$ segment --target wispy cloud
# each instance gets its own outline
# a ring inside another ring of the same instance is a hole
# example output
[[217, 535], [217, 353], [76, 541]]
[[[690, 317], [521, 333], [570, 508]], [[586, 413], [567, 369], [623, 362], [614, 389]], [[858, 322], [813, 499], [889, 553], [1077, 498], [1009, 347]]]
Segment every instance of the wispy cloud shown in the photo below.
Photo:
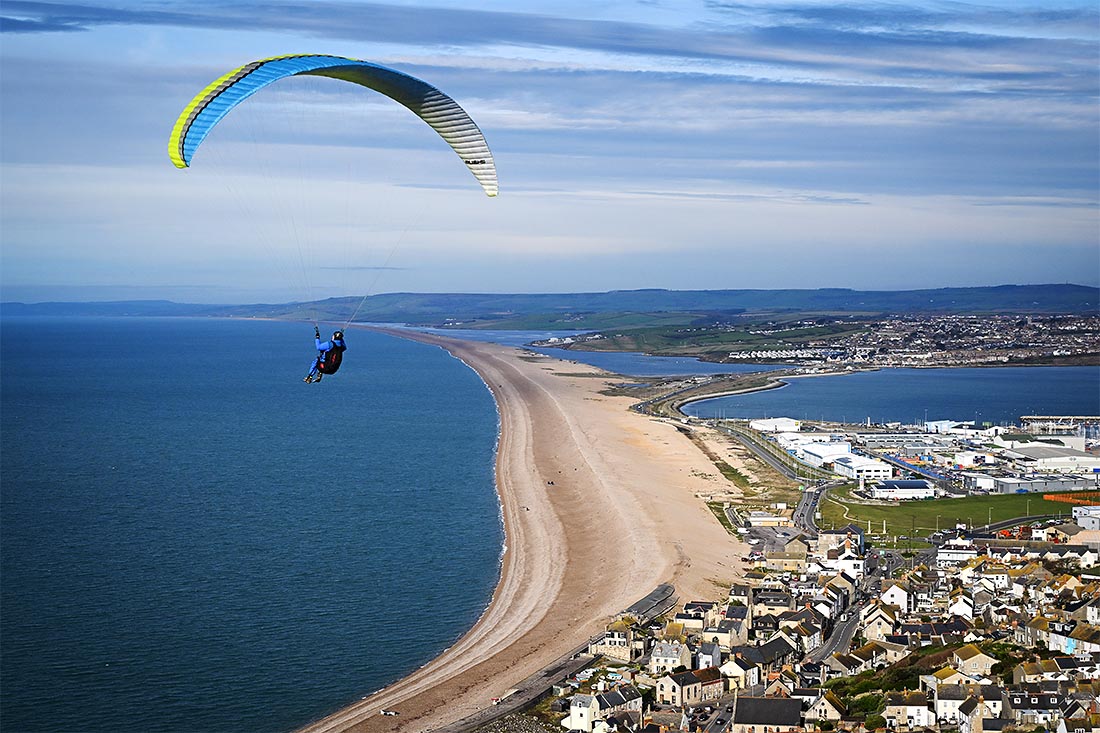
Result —
[[[5, 265], [0, 282], [25, 286], [52, 268], [103, 279], [121, 271], [113, 257], [146, 282], [217, 259], [218, 266], [200, 270], [205, 282], [260, 286], [268, 276], [254, 230], [291, 228], [247, 218], [245, 210], [277, 199], [300, 198], [323, 245], [314, 262], [361, 262], [325, 271], [377, 273], [387, 289], [569, 289], [583, 273], [587, 287], [728, 286], [783, 274], [754, 253], [798, 252], [800, 283], [816, 286], [876, 277], [871, 265], [942, 258], [924, 268], [925, 286], [947, 269], [983, 276], [974, 262], [1010, 247], [1022, 280], [1037, 272], [1100, 278], [1100, 115], [1100, 9], [1079, 0], [955, 2], [830, 2], [587, 3], [528, 0], [277, 1], [45, 2], [6, 0], [0, 6], [2, 89], [0, 152]], [[470, 190], [470, 176], [433, 132], [378, 94], [330, 80], [288, 80], [257, 95], [222, 121], [187, 172], [171, 169], [165, 150], [172, 122], [195, 92], [233, 66], [264, 56], [305, 50], [366, 57], [430, 80], [459, 100], [484, 129], [497, 162], [503, 195], [490, 201]], [[373, 238], [388, 242], [413, 223], [397, 256], [382, 269], [332, 252]], [[207, 169], [221, 158], [235, 196]], [[248, 207], [234, 205], [239, 192], [254, 195]], [[354, 227], [343, 219], [346, 210], [363, 214]]]
[[410, 269], [406, 267], [378, 266], [321, 266], [317, 269], [323, 270], [346, 271], [402, 271]]

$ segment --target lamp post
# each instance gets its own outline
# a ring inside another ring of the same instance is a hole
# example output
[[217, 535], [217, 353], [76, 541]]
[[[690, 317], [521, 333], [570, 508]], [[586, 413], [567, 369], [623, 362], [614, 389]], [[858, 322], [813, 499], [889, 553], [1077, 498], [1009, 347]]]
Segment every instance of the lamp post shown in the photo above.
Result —
[[1027, 498], [1026, 503], [1026, 516], [1030, 518], [1030, 498]]

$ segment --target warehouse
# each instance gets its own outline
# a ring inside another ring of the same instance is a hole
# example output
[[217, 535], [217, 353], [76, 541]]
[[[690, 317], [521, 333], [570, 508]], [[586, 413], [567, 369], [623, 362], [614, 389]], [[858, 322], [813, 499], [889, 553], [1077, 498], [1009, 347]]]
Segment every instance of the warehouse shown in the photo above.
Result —
[[871, 497], [877, 499], [896, 501], [912, 500], [932, 498], [936, 495], [936, 491], [932, 484], [925, 480], [888, 480], [878, 482], [871, 487], [870, 492]]
[[1005, 456], [1020, 469], [1035, 472], [1091, 473], [1100, 469], [1100, 457], [1084, 451], [1051, 445], [1038, 445], [1033, 443], [1016, 447], [1005, 451]]
[[890, 478], [894, 474], [891, 466], [885, 462], [855, 454], [851, 454], [838, 457], [833, 461], [833, 471], [837, 474], [862, 481], [872, 481]]

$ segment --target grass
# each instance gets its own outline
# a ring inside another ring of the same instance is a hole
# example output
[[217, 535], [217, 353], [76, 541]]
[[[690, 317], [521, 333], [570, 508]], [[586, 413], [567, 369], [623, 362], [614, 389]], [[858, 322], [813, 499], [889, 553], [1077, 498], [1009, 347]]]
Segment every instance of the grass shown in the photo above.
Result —
[[858, 504], [851, 500], [851, 487], [842, 487], [829, 492], [828, 499], [819, 504], [822, 518], [818, 523], [823, 528], [841, 526], [853, 522], [866, 529], [869, 521], [871, 533], [881, 533], [884, 520], [887, 536], [925, 536], [939, 529], [952, 529], [957, 523], [978, 526], [1019, 517], [1061, 513], [1068, 518], [1072, 505], [1044, 500], [1041, 494], [1017, 494], [980, 496], [901, 502], [894, 506]]
[[715, 459], [714, 464], [724, 477], [742, 489], [748, 489], [750, 483], [748, 478], [741, 472], [724, 461]]
[[731, 535], [737, 536], [736, 530], [726, 513], [724, 502], [707, 502], [707, 506], [715, 515], [720, 523], [726, 530]]

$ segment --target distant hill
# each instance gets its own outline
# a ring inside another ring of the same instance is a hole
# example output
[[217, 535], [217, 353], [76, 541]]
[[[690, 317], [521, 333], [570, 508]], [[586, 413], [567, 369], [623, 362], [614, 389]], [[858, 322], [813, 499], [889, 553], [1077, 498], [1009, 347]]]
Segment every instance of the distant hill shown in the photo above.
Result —
[[229, 316], [345, 320], [358, 308], [355, 321], [474, 327], [595, 327], [594, 322], [642, 322], [670, 314], [716, 315], [818, 313], [856, 314], [979, 313], [1087, 314], [1100, 312], [1100, 288], [1066, 284], [1051, 284], [888, 291], [863, 291], [846, 289], [722, 290], [681, 291], [656, 289], [562, 294], [441, 294], [393, 293], [370, 296], [364, 303], [357, 297], [336, 298], [308, 303], [233, 305], [180, 304], [167, 301], [130, 301], [83, 303], [0, 303], [0, 316]]

